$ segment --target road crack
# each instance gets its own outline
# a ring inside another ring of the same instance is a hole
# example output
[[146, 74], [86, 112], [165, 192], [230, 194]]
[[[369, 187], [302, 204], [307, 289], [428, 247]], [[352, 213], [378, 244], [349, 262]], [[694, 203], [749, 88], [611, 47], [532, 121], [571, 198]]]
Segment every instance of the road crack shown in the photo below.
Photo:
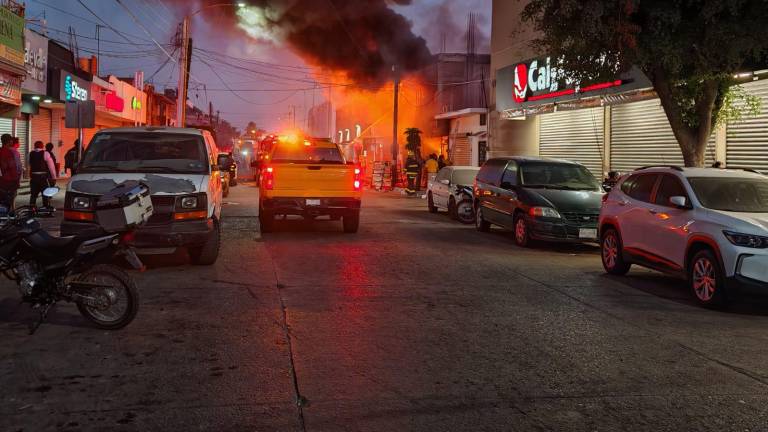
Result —
[[310, 401], [301, 394], [298, 378], [296, 371], [296, 365], [294, 357], [290, 327], [288, 321], [287, 308], [282, 293], [284, 286], [279, 280], [276, 263], [268, 249], [267, 254], [271, 262], [275, 281], [275, 287], [277, 290], [281, 311], [281, 326], [283, 330], [287, 346], [289, 359], [289, 367], [294, 390], [297, 413], [299, 424], [302, 432], [307, 432], [303, 411], [303, 407], [308, 406]]

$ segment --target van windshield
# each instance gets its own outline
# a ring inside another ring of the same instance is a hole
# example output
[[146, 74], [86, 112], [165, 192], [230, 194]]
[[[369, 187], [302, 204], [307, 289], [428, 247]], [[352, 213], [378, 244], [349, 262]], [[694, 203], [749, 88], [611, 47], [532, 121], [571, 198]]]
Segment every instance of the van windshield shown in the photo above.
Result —
[[531, 188], [564, 189], [562, 190], [583, 190], [596, 191], [600, 190], [600, 185], [594, 176], [584, 166], [573, 164], [541, 162], [528, 162], [521, 165], [520, 171], [520, 175], [523, 186]]
[[155, 133], [99, 133], [93, 139], [83, 155], [83, 160], [78, 168], [78, 172], [152, 172], [205, 174], [210, 169], [206, 149], [202, 136], [185, 134]]

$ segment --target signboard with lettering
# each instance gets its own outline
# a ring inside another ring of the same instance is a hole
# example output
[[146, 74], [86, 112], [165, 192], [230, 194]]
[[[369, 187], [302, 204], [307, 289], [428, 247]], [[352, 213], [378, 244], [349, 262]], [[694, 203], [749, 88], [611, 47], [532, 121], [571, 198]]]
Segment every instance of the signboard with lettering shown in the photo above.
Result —
[[0, 102], [11, 104], [17, 106], [21, 106], [21, 83], [22, 79], [20, 76], [7, 73], [3, 71], [0, 71]]
[[27, 75], [23, 83], [23, 88], [28, 91], [42, 95], [45, 95], [47, 90], [48, 58], [48, 39], [26, 28], [25, 33], [24, 60], [26, 67]]
[[540, 106], [608, 94], [612, 94], [651, 87], [651, 83], [637, 68], [633, 68], [627, 73], [621, 75], [610, 81], [594, 83], [583, 85], [567, 77], [556, 60], [550, 57], [534, 59], [508, 66], [497, 71], [496, 82], [496, 99], [497, 111], [502, 113], [512, 112], [522, 115], [529, 111], [532, 115], [542, 112]]
[[76, 76], [68, 71], [62, 70], [60, 77], [60, 94], [59, 98], [64, 101], [85, 101], [90, 99], [90, 90], [91, 86], [90, 82]]
[[15, 66], [24, 67], [24, 26], [25, 22], [24, 18], [17, 15], [5, 7], [0, 7], [0, 59]]

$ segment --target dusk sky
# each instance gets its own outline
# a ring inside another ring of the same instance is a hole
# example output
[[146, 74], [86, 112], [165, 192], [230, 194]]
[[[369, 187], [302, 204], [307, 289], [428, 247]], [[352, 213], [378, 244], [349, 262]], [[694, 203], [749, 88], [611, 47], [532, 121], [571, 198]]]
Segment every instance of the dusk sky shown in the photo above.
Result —
[[[209, 23], [202, 16], [211, 10], [197, 15], [192, 23], [194, 47], [202, 50], [193, 57], [189, 97], [196, 105], [205, 109], [210, 99], [224, 118], [241, 128], [251, 119], [267, 129], [275, 127], [291, 109], [291, 105], [296, 106], [297, 123], [303, 124], [306, 109], [323, 98], [324, 90], [313, 90], [315, 79], [322, 82], [328, 78], [310, 75], [305, 63], [284, 44], [253, 39], [240, 32], [231, 32]], [[143, 70], [147, 81], [155, 83], [158, 88], [175, 87], [178, 79], [178, 69], [152, 40], [159, 42], [167, 52], [172, 53], [170, 42], [183, 15], [183, 11], [174, 7], [171, 0], [120, 0], [141, 24], [136, 23], [129, 13], [114, 0], [32, 0], [27, 3], [27, 20], [35, 23], [29, 27], [39, 32], [42, 18], [47, 21], [48, 36], [69, 45], [69, 27], [76, 35], [81, 57], [96, 52], [96, 24], [104, 25], [101, 20], [127, 37], [121, 36], [109, 28], [101, 27], [101, 75], [133, 76], [135, 69]], [[432, 53], [440, 52], [444, 33], [447, 51], [465, 51], [464, 33], [469, 12], [480, 13], [479, 24], [484, 35], [480, 50], [487, 51], [487, 39], [490, 33], [491, 0], [414, 0], [410, 6], [392, 6], [395, 10], [408, 18], [413, 24], [413, 32], [425, 38]], [[93, 15], [80, 2], [92, 10]]]

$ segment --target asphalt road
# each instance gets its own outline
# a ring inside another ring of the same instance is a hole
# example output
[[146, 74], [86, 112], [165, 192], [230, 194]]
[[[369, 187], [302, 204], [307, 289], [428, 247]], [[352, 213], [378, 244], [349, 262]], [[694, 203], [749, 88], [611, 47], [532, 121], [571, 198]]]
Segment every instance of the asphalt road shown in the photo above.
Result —
[[746, 298], [724, 313], [696, 307], [678, 280], [636, 268], [625, 279], [604, 276], [594, 246], [565, 246], [525, 250], [515, 247], [510, 234], [497, 229], [488, 235], [426, 211], [424, 200], [366, 192], [361, 230], [357, 235], [342, 234], [340, 222], [285, 221], [274, 234], [257, 234], [255, 188], [246, 184], [234, 188], [225, 208], [225, 241], [219, 263], [207, 268], [188, 266], [184, 253], [147, 259], [150, 270], [137, 276], [143, 298], [137, 321], [122, 331], [109, 333], [90, 328], [72, 305], [61, 304], [33, 337], [26, 332], [35, 315], [19, 302], [15, 287], [4, 281], [0, 289], [0, 431], [88, 430], [103, 431], [547, 431], [768, 431], [768, 300]]

